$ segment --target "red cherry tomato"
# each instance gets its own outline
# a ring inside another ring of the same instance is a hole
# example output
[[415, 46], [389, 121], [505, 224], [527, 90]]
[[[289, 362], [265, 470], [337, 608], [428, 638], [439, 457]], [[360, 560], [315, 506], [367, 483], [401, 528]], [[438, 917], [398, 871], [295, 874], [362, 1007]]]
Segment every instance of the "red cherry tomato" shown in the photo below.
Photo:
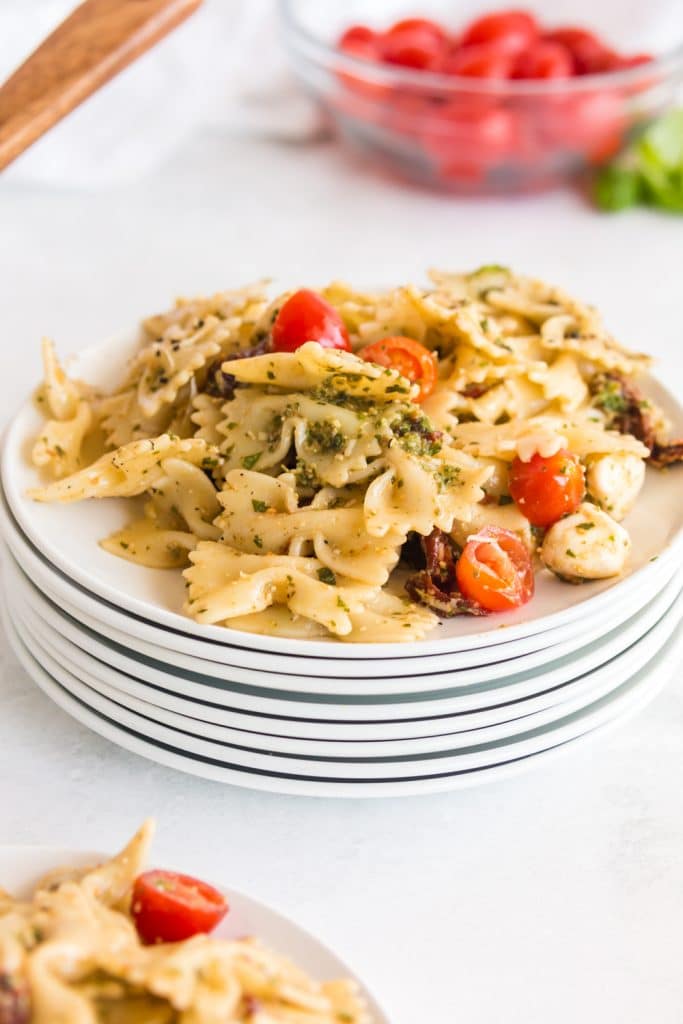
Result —
[[607, 70], [609, 63], [613, 58], [612, 51], [593, 32], [577, 27], [567, 26], [555, 29], [544, 34], [544, 39], [561, 44], [570, 52], [573, 60], [575, 74], [580, 75], [597, 73]]
[[509, 10], [485, 15], [470, 23], [463, 34], [462, 41], [464, 46], [475, 44], [495, 44], [497, 48], [513, 54], [521, 51], [529, 46], [538, 36], [539, 28], [536, 20], [531, 13], [521, 10]]
[[420, 343], [409, 337], [391, 336], [380, 340], [369, 345], [360, 351], [359, 355], [366, 360], [396, 370], [409, 380], [420, 385], [420, 390], [416, 399], [419, 403], [431, 394], [437, 381], [438, 364], [436, 355]]
[[395, 23], [381, 38], [381, 55], [386, 62], [418, 69], [436, 69], [448, 47], [448, 36], [444, 29], [434, 22], [426, 19], [412, 18]]
[[509, 478], [510, 493], [523, 515], [535, 526], [548, 527], [557, 521], [565, 514], [574, 512], [583, 499], [585, 492], [585, 477], [583, 468], [577, 457], [568, 451], [562, 449], [552, 456], [544, 457], [536, 453], [527, 463], [516, 457], [510, 467]]
[[139, 876], [134, 883], [131, 907], [131, 913], [140, 937], [147, 944], [162, 942], [179, 942], [195, 935], [212, 931], [228, 912], [228, 903], [220, 892], [206, 883], [189, 876], [168, 871], [152, 870]]
[[[373, 69], [369, 66], [367, 75], [362, 69], [352, 72], [341, 71], [337, 73], [338, 79], [350, 93], [361, 98], [366, 108], [365, 115], [360, 108], [357, 112], [358, 116], [371, 116], [368, 108], [372, 104], [383, 103], [391, 92], [391, 87], [381, 81], [373, 79], [372, 74]], [[360, 31], [361, 26], [350, 29], [351, 36], [347, 39], [342, 38], [338, 45], [340, 52], [344, 55], [369, 64], [381, 65], [382, 57], [377, 36], [373, 33], [368, 37]]]
[[339, 40], [338, 46], [343, 49], [350, 45], [352, 46], [357, 43], [373, 43], [376, 37], [376, 33], [368, 26], [360, 25], [352, 25], [343, 33]]
[[488, 109], [468, 109], [466, 104], [458, 102], [438, 110], [432, 118], [426, 120], [422, 138], [423, 145], [428, 154], [436, 161], [442, 174], [446, 177], [459, 177], [458, 168], [469, 167], [468, 179], [473, 181], [476, 170], [481, 178], [488, 168], [505, 160], [515, 153], [521, 144], [523, 127], [515, 113], [502, 107], [492, 107]]
[[273, 324], [272, 333], [273, 348], [277, 352], [292, 352], [308, 341], [315, 341], [324, 347], [351, 351], [348, 332], [340, 315], [328, 302], [315, 292], [308, 289], [301, 289], [288, 298], [279, 311]]
[[624, 55], [614, 55], [608, 67], [608, 70], [623, 70], [651, 63], [654, 59], [652, 55], [645, 53], [641, 53], [628, 56]]
[[558, 43], [547, 41], [537, 41], [517, 56], [513, 70], [513, 78], [518, 79], [554, 79], [571, 77], [573, 70], [573, 63], [572, 58], [567, 48]]
[[489, 525], [468, 540], [456, 565], [456, 576], [459, 588], [464, 597], [475, 602], [491, 613], [510, 610], [527, 603], [534, 594], [534, 572], [529, 552], [519, 537], [511, 531]]
[[441, 73], [467, 77], [503, 79], [510, 77], [514, 64], [514, 55], [494, 45], [482, 43], [482, 44], [461, 47], [443, 61], [439, 69]]

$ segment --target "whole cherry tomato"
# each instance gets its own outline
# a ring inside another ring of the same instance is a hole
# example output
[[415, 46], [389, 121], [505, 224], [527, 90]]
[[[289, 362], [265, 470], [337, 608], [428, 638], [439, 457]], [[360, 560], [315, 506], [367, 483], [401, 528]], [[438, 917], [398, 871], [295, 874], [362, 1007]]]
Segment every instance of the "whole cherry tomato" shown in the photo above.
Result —
[[409, 380], [420, 385], [420, 390], [416, 400], [421, 402], [432, 392], [437, 380], [438, 363], [436, 355], [420, 343], [411, 338], [402, 336], [391, 336], [370, 344], [358, 353], [365, 360], [396, 370]]
[[532, 14], [523, 10], [504, 10], [499, 12], [485, 15], [471, 22], [463, 34], [462, 43], [465, 46], [476, 44], [491, 44], [506, 52], [517, 53], [528, 47], [537, 37], [539, 33], [538, 23]]
[[623, 70], [651, 63], [653, 59], [652, 55], [645, 53], [630, 55], [614, 55], [611, 60], [608, 66], [608, 70]]
[[598, 36], [587, 30], [578, 27], [566, 26], [544, 33], [544, 40], [558, 43], [564, 46], [572, 56], [575, 74], [580, 75], [598, 73], [607, 70], [610, 62], [613, 58], [613, 53]]
[[479, 109], [469, 109], [459, 101], [438, 110], [431, 119], [427, 119], [422, 136], [422, 143], [427, 152], [437, 163], [443, 173], [457, 176], [456, 168], [465, 166], [470, 168], [469, 180], [476, 180], [471, 176], [477, 168], [482, 177], [488, 168], [505, 160], [517, 151], [522, 139], [523, 126], [515, 113], [503, 107], [494, 107]]
[[573, 63], [572, 58], [567, 48], [556, 42], [546, 41], [537, 41], [518, 55], [515, 61], [512, 76], [516, 79], [554, 79], [571, 77], [573, 73]]
[[418, 69], [435, 69], [439, 64], [448, 47], [448, 36], [445, 30], [435, 22], [425, 19], [411, 18], [395, 23], [381, 38], [381, 55], [386, 62]]
[[162, 942], [179, 942], [195, 935], [212, 931], [228, 912], [228, 904], [223, 895], [213, 887], [190, 876], [167, 871], [153, 870], [140, 875], [134, 882], [131, 906], [131, 913], [140, 937], [147, 944]]
[[273, 349], [277, 352], [292, 352], [308, 341], [316, 341], [323, 347], [352, 351], [347, 329], [337, 310], [313, 290], [301, 289], [288, 298], [279, 311], [273, 324], [272, 333]]
[[565, 515], [574, 512], [583, 499], [585, 492], [585, 477], [583, 468], [578, 458], [569, 451], [562, 449], [552, 456], [544, 457], [537, 453], [526, 463], [517, 456], [512, 463], [509, 473], [509, 483], [510, 493], [523, 515], [535, 526], [548, 527]]
[[534, 594], [534, 573], [530, 555], [525, 545], [514, 532], [498, 527], [490, 526], [482, 529], [475, 535], [469, 538], [456, 565], [456, 579], [462, 595], [490, 612], [501, 612], [513, 609], [527, 603]]
[[439, 70], [443, 73], [466, 77], [504, 79], [510, 77], [514, 64], [514, 55], [492, 44], [483, 43], [481, 44], [461, 47], [443, 61]]
[[376, 34], [372, 29], [367, 26], [361, 25], [353, 25], [346, 29], [339, 40], [338, 46], [343, 50], [350, 45], [352, 46], [358, 43], [373, 43], [376, 38]]

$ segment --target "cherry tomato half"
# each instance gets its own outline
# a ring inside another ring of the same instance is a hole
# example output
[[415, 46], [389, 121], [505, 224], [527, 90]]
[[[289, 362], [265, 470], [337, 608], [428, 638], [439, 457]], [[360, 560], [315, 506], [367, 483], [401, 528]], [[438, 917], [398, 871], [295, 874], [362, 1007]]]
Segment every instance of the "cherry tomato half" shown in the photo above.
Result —
[[550, 526], [566, 514], [574, 512], [581, 502], [585, 493], [585, 477], [583, 468], [577, 457], [567, 450], [562, 449], [552, 456], [544, 457], [537, 453], [526, 463], [516, 456], [510, 468], [509, 477], [510, 493], [523, 515], [535, 526], [544, 527]]
[[531, 13], [521, 10], [509, 10], [485, 15], [471, 22], [463, 34], [462, 43], [465, 47], [474, 44], [494, 44], [498, 49], [515, 54], [526, 48], [537, 38], [539, 31], [538, 23]]
[[308, 341], [316, 341], [323, 347], [352, 351], [347, 329], [339, 313], [321, 296], [309, 289], [301, 289], [288, 298], [279, 311], [273, 324], [272, 333], [273, 348], [277, 352], [292, 352]]
[[420, 343], [409, 337], [391, 336], [380, 340], [369, 345], [358, 353], [363, 359], [396, 370], [409, 380], [419, 384], [420, 390], [416, 399], [419, 403], [431, 394], [437, 381], [437, 356]]
[[349, 46], [353, 47], [357, 43], [373, 43], [377, 34], [370, 27], [358, 24], [360, 25], [353, 25], [346, 29], [340, 38], [338, 44], [341, 49], [345, 49]]
[[456, 577], [461, 594], [490, 612], [502, 612], [518, 607], [528, 602], [534, 593], [534, 574], [530, 554], [521, 539], [514, 532], [490, 525], [469, 538], [456, 565]]
[[148, 944], [163, 942], [179, 942], [195, 935], [212, 931], [228, 912], [228, 903], [220, 892], [206, 883], [189, 876], [168, 871], [154, 870], [142, 874], [135, 880], [131, 905], [131, 913], [141, 940]]

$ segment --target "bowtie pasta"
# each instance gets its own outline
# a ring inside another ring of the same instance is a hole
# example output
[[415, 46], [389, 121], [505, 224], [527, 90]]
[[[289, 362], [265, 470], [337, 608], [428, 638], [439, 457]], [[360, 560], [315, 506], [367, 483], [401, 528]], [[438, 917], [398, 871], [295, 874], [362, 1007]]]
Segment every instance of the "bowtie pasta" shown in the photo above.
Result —
[[278, 953], [270, 951], [255, 938], [223, 939], [205, 934], [230, 910], [222, 894], [198, 880], [164, 870], [141, 874], [153, 834], [153, 822], [146, 822], [121, 853], [99, 866], [83, 870], [60, 868], [37, 884], [31, 900], [16, 900], [0, 889], [0, 1020], [13, 1024], [221, 1024], [373, 1024], [356, 984], [350, 978], [318, 982]]
[[47, 418], [33, 449], [33, 461], [46, 480], [30, 494], [35, 500], [64, 502], [107, 497], [144, 498], [136, 519], [101, 542], [108, 552], [151, 568], [183, 569], [187, 588], [185, 612], [199, 622], [264, 633], [361, 641], [407, 641], [424, 637], [442, 616], [507, 610], [532, 596], [534, 571], [548, 570], [571, 582], [620, 574], [627, 565], [630, 543], [627, 528], [617, 525], [629, 512], [644, 481], [646, 460], [658, 467], [681, 461], [681, 444], [664, 440], [668, 425], [633, 383], [650, 365], [648, 356], [626, 350], [605, 329], [597, 311], [556, 288], [493, 265], [467, 274], [433, 272], [429, 288], [408, 285], [380, 292], [360, 292], [336, 282], [311, 297], [338, 322], [336, 348], [312, 331], [282, 346], [277, 323], [292, 293], [270, 300], [263, 285], [177, 303], [173, 310], [144, 321], [140, 345], [119, 387], [108, 395], [65, 374], [50, 342], [44, 342], [45, 380], [36, 396]]

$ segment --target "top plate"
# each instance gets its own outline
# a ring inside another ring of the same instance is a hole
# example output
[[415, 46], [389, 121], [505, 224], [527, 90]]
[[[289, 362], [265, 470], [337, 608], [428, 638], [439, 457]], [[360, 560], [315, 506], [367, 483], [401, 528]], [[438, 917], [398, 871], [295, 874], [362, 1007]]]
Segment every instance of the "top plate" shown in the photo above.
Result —
[[[388, 1019], [352, 969], [321, 942], [287, 917], [250, 896], [238, 891], [217, 886], [229, 901], [230, 912], [213, 934], [217, 937], [228, 939], [254, 936], [278, 952], [286, 956], [318, 981], [347, 977], [353, 978], [360, 987], [377, 1024], [389, 1024]], [[40, 846], [0, 846], [0, 886], [19, 898], [30, 896], [31, 889], [40, 878], [56, 868], [86, 866], [106, 860], [107, 856], [100, 853]]]
[[[98, 541], [131, 520], [131, 499], [90, 500], [70, 505], [42, 504], [28, 500], [25, 491], [41, 482], [29, 459], [29, 452], [41, 425], [41, 417], [31, 401], [26, 402], [6, 432], [2, 453], [1, 478], [7, 501], [21, 529], [46, 558], [83, 587], [126, 612], [178, 633], [237, 647], [316, 658], [357, 659], [436, 655], [488, 647], [543, 632], [564, 622], [578, 622], [608, 605], [614, 589], [638, 588], [648, 577], [654, 557], [678, 557], [683, 543], [683, 512], [678, 489], [670, 473], [650, 469], [636, 506], [625, 522], [634, 544], [626, 576], [569, 587], [545, 571], [537, 575], [534, 600], [516, 612], [490, 618], [457, 618], [443, 621], [436, 629], [437, 637], [408, 644], [348, 643], [337, 640], [302, 640], [257, 635], [224, 627], [200, 625], [181, 614], [186, 589], [178, 571], [149, 569], [112, 556], [99, 547]], [[126, 335], [80, 353], [72, 362], [69, 371], [104, 389], [110, 389], [123, 374], [126, 361], [138, 346], [137, 336]], [[677, 402], [655, 379], [646, 378], [644, 392], [662, 407], [672, 423], [674, 432], [683, 432], [683, 411]]]

